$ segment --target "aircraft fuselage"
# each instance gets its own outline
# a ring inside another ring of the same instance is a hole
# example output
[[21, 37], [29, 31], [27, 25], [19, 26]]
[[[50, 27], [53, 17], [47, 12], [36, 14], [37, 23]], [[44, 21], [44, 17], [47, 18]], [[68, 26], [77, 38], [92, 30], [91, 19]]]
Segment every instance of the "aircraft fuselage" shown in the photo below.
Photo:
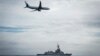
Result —
[[25, 0], [26, 7], [24, 8], [34, 9], [34, 11], [39, 11], [44, 10], [48, 10], [50, 9], [46, 7], [42, 7], [41, 0], [39, 6], [38, 7], [32, 6], [30, 6]]

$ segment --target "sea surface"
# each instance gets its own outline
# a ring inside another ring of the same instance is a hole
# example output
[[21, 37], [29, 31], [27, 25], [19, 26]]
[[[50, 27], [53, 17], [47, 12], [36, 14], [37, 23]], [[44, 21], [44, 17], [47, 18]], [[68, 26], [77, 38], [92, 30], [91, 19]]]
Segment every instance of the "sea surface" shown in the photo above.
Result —
[[1, 56], [37, 56], [35, 55], [0, 55]]

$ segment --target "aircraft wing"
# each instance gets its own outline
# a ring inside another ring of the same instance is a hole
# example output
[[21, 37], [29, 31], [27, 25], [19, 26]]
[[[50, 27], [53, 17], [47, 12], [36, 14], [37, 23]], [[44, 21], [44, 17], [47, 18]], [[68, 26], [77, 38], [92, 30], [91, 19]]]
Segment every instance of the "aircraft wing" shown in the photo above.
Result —
[[45, 7], [40, 8], [43, 10], [49, 10], [49, 8]]

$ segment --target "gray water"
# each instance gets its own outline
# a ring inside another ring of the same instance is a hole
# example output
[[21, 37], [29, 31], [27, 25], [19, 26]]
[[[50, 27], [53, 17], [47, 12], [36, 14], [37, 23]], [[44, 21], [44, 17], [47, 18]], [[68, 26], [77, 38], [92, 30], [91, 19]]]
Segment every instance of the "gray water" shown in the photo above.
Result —
[[1, 56], [37, 56], [35, 55], [0, 55]]

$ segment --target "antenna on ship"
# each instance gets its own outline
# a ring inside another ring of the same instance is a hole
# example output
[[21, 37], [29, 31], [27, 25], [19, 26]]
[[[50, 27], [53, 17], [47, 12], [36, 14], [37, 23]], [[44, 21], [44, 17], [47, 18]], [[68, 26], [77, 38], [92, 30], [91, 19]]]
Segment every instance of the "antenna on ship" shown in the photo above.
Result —
[[57, 45], [57, 49], [60, 49], [60, 47], [58, 43]]

